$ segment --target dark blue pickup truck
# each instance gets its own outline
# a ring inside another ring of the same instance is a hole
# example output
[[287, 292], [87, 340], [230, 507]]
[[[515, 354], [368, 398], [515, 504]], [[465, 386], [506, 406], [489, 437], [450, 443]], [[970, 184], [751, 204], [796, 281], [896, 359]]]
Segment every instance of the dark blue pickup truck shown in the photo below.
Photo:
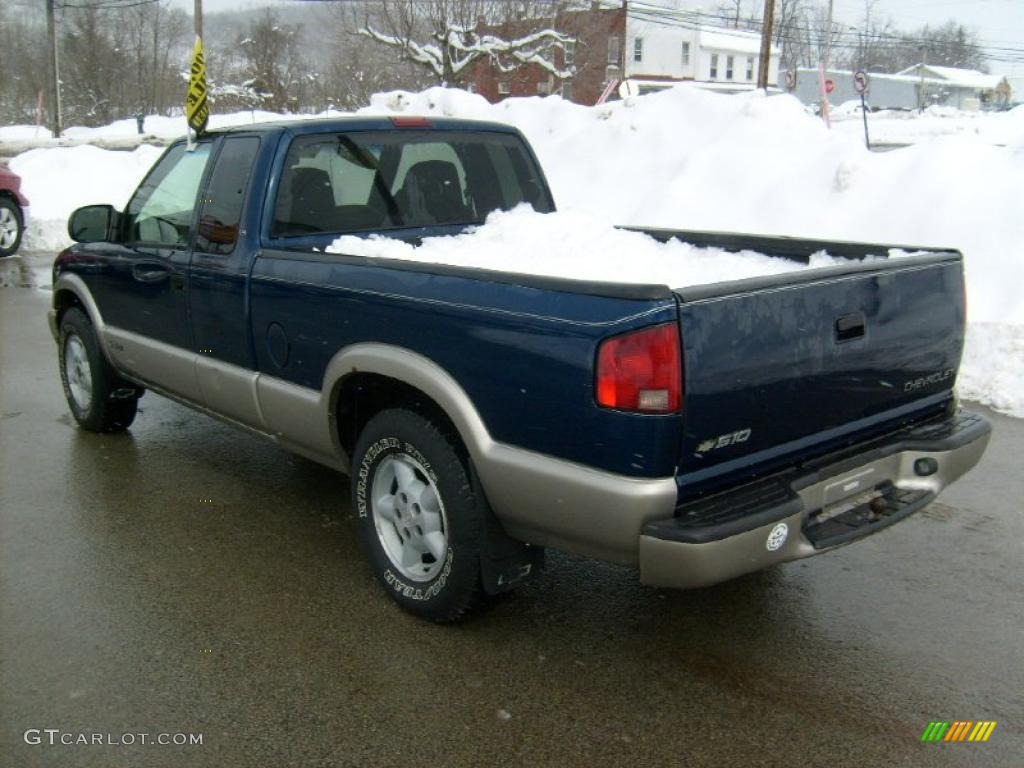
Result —
[[774, 564], [821, 553], [875, 532], [919, 510], [981, 458], [991, 429], [984, 418], [959, 410], [953, 389], [963, 344], [965, 305], [961, 255], [950, 250], [886, 259], [889, 247], [651, 229], [649, 236], [805, 261], [820, 249], [847, 259], [840, 266], [697, 287], [604, 283], [329, 253], [324, 249], [342, 233], [411, 239], [461, 232], [493, 211], [527, 203], [540, 213], [554, 210], [552, 195], [530, 147], [515, 129], [497, 124], [421, 118], [352, 118], [249, 126], [171, 145], [121, 212], [104, 205], [78, 209], [68, 224], [74, 244], [55, 260], [52, 323], [67, 401], [81, 427], [100, 432], [127, 429], [148, 389], [277, 441], [281, 446], [348, 474], [360, 538], [373, 571], [402, 607], [439, 622], [457, 619], [484, 596], [512, 588], [540, 571], [546, 546], [635, 566], [647, 584], [683, 588], [707, 585]]

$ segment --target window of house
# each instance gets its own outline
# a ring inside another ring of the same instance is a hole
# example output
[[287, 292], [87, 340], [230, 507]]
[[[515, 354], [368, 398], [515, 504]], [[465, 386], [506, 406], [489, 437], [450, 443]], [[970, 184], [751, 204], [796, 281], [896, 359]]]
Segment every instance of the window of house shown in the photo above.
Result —
[[726, 56], [726, 80], [732, 80], [734, 72], [734, 56]]
[[690, 62], [690, 43], [686, 41], [682, 42], [681, 55], [681, 64], [684, 66], [689, 66]]
[[511, 91], [509, 83], [506, 81], [500, 81], [498, 84], [498, 91], [499, 95], [510, 95]]
[[607, 64], [618, 64], [620, 55], [620, 43], [618, 37], [610, 37], [608, 41], [608, 49]]
[[634, 39], [634, 50], [633, 54], [634, 58], [634, 62], [642, 62], [643, 58], [643, 38], [639, 37]]
[[710, 58], [710, 79], [715, 81], [718, 77], [719, 59], [719, 54], [712, 54]]
[[575, 41], [569, 41], [564, 44], [563, 52], [564, 60], [564, 64], [567, 66], [574, 63], [575, 53]]
[[754, 77], [754, 60], [752, 57], [748, 57], [746, 61], [746, 79], [748, 82], [753, 81]]
[[562, 82], [561, 90], [561, 94], [562, 98], [568, 101], [572, 101], [573, 93], [572, 83], [569, 79]]

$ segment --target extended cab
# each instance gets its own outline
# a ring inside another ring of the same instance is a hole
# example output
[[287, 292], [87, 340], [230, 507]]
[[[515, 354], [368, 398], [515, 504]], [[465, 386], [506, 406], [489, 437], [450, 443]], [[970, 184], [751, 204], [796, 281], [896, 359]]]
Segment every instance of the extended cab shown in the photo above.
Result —
[[121, 212], [101, 205], [77, 210], [68, 224], [74, 244], [55, 260], [52, 322], [68, 404], [82, 427], [99, 432], [126, 429], [147, 389], [268, 437], [290, 450], [348, 474], [359, 536], [373, 570], [392, 597], [408, 610], [438, 621], [456, 620], [482, 596], [511, 588], [540, 571], [546, 546], [636, 566], [644, 583], [681, 588], [709, 585], [767, 566], [820, 553], [871, 534], [919, 510], [980, 460], [991, 428], [982, 417], [958, 409], [954, 389], [966, 325], [962, 259], [954, 250], [887, 259], [889, 247], [659, 230], [649, 235], [805, 261], [820, 249], [849, 260], [841, 266], [689, 288], [593, 282], [328, 253], [325, 248], [343, 233], [408, 239], [460, 232], [493, 211], [528, 203], [541, 213], [554, 210], [553, 199], [532, 150], [515, 129], [497, 124], [426, 118], [352, 118], [249, 126], [171, 145]]

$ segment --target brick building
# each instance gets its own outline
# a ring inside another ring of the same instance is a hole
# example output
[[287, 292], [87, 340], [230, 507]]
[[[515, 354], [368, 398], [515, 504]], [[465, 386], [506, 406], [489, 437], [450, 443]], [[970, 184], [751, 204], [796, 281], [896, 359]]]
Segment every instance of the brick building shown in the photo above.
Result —
[[[559, 31], [575, 38], [577, 42], [567, 46], [565, 50], [553, 49], [554, 63], [560, 70], [574, 66], [576, 71], [571, 79], [562, 81], [538, 66], [525, 65], [505, 74], [490, 60], [484, 59], [477, 62], [473, 74], [473, 90], [493, 102], [512, 96], [533, 96], [560, 93], [563, 97], [582, 104], [595, 104], [610, 76], [620, 78], [622, 65], [622, 41], [625, 35], [626, 11], [624, 7], [608, 7], [595, 4], [590, 9], [569, 11], [548, 22]], [[507, 38], [525, 35], [536, 29], [539, 22], [526, 20], [494, 27], [494, 33]]]
[[[577, 39], [564, 51], [552, 50], [553, 63], [559, 70], [575, 66], [575, 75], [563, 81], [539, 66], [525, 65], [505, 73], [488, 59], [477, 61], [470, 87], [493, 103], [510, 96], [533, 96], [559, 93], [565, 98], [584, 105], [595, 104], [608, 83], [628, 79], [636, 82], [641, 93], [681, 81], [695, 81], [717, 89], [732, 91], [755, 88], [759, 63], [760, 35], [746, 31], [701, 25], [698, 16], [688, 16], [685, 12], [666, 10], [663, 18], [652, 18], [649, 12], [632, 14], [626, 4], [611, 5], [594, 2], [589, 8], [563, 12], [554, 19], [517, 21], [493, 27], [488, 30], [507, 39], [526, 35], [546, 24]], [[773, 45], [770, 59], [768, 82], [774, 84], [778, 79], [778, 51]]]

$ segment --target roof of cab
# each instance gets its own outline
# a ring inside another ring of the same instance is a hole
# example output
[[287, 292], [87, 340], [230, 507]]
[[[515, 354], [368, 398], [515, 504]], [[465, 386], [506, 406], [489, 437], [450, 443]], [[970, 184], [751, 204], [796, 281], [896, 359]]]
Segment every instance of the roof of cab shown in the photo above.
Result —
[[[426, 116], [421, 117], [429, 124], [415, 126], [397, 125], [392, 121], [392, 116], [347, 116], [341, 117], [284, 120], [240, 125], [227, 127], [210, 131], [211, 135], [233, 133], [287, 133], [299, 135], [340, 131], [388, 131], [403, 130], [416, 131], [420, 130], [477, 131], [496, 132], [518, 134], [518, 130], [513, 126], [495, 122]], [[414, 118], [421, 120], [420, 116], [394, 115], [397, 120]]]

